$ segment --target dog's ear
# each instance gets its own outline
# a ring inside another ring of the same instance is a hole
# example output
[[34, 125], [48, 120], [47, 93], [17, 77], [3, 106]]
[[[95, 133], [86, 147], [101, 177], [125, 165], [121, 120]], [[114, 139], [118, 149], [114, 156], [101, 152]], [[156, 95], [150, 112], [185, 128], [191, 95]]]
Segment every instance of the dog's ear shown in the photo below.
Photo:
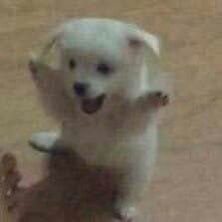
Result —
[[61, 35], [61, 31], [62, 30], [58, 29], [49, 34], [49, 35], [44, 42], [43, 40], [42, 42], [38, 44], [38, 46], [37, 50], [34, 50], [35, 52], [31, 54], [29, 61], [33, 61], [33, 57], [37, 63], [42, 64], [48, 65], [52, 67], [54, 67], [58, 66], [59, 59], [58, 44]]
[[46, 75], [50, 73], [50, 74], [54, 73], [59, 70], [58, 69], [59, 59], [58, 53], [58, 49], [56, 49], [57, 45], [58, 37], [57, 32], [56, 34], [50, 35], [47, 39], [43, 44], [39, 44], [41, 45], [35, 52], [30, 54], [28, 63], [29, 69], [32, 74], [33, 78], [36, 80], [38, 80], [46, 78]]
[[147, 48], [152, 50], [152, 51], [156, 56], [160, 56], [161, 47], [160, 44], [160, 39], [155, 35], [148, 33], [144, 31], [140, 31], [134, 36], [129, 37], [128, 42], [129, 40], [129, 45], [134, 48], [143, 48], [147, 49]]

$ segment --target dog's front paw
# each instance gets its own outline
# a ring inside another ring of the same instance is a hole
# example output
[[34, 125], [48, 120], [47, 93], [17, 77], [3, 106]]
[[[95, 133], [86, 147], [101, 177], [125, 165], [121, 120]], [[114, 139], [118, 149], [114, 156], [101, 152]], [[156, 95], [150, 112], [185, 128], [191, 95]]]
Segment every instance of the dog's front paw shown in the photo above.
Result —
[[51, 149], [51, 152], [59, 138], [59, 134], [55, 132], [40, 132], [38, 133], [34, 133], [29, 141], [29, 143], [33, 148], [38, 150], [41, 151], [50, 152]]
[[115, 209], [114, 215], [115, 219], [123, 222], [133, 222], [135, 217], [137, 214], [138, 213], [136, 208], [132, 205], [126, 204], [118, 204]]
[[155, 91], [157, 92], [153, 92], [149, 94], [150, 101], [153, 106], [158, 107], [166, 106], [169, 102], [169, 97], [166, 93], [159, 91]]

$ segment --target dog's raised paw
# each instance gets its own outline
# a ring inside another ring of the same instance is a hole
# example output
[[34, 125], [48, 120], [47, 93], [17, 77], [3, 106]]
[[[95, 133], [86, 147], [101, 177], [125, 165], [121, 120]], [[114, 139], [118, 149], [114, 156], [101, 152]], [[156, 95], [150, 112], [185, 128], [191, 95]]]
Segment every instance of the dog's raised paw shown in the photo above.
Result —
[[137, 211], [135, 207], [131, 206], [123, 206], [116, 209], [114, 216], [116, 220], [116, 221], [123, 222], [133, 222], [136, 215], [137, 215]]
[[166, 93], [159, 91], [155, 92], [154, 92], [150, 94], [151, 101], [153, 105], [158, 107], [165, 106], [169, 103], [169, 97]]

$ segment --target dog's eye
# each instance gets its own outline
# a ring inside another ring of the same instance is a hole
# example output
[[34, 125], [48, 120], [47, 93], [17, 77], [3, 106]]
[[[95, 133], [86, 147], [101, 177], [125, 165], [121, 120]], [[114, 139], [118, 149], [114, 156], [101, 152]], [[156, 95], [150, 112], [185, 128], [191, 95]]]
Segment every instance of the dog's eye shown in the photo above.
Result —
[[111, 73], [112, 71], [113, 73], [113, 68], [107, 64], [105, 63], [101, 63], [97, 65], [97, 71], [105, 75], [107, 75]]
[[69, 63], [69, 67], [70, 69], [74, 69], [76, 66], [76, 61], [74, 59], [70, 59]]

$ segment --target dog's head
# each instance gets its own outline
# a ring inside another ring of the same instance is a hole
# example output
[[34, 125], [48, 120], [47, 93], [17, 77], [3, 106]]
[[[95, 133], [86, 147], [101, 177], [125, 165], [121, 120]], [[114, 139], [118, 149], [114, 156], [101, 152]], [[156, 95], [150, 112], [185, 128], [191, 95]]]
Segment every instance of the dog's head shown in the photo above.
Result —
[[138, 95], [143, 88], [147, 86], [148, 79], [144, 73], [147, 73], [151, 67], [147, 67], [147, 60], [152, 64], [153, 58], [158, 56], [159, 52], [159, 42], [156, 37], [143, 31], [132, 25], [112, 20], [104, 19], [80, 19], [64, 24], [56, 30], [49, 42], [48, 47], [55, 45], [59, 53], [59, 68], [61, 72], [63, 84], [68, 96], [72, 97], [78, 101], [83, 111], [87, 113], [93, 113], [99, 110], [103, 105], [106, 99], [116, 95], [130, 98]]

